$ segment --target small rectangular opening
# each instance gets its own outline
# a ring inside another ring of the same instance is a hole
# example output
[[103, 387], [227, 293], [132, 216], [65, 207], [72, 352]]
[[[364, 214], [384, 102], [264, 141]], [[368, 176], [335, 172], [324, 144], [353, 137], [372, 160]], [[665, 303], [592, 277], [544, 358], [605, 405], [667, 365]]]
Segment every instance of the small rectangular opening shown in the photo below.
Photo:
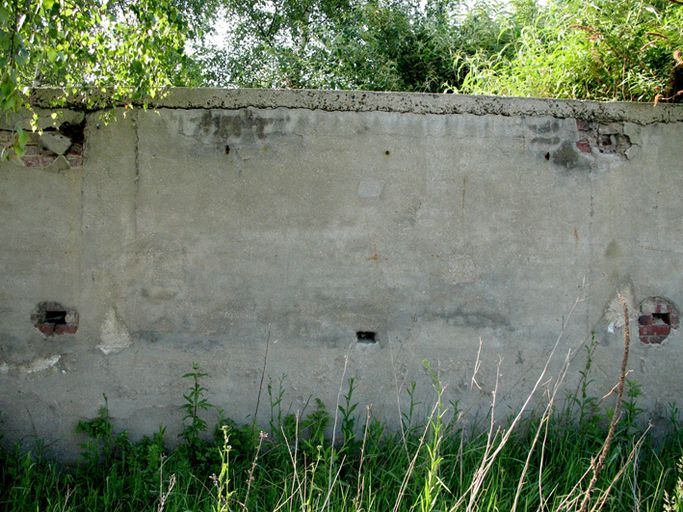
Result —
[[49, 310], [45, 312], [45, 318], [44, 322], [53, 324], [58, 325], [66, 325], [66, 316], [67, 312], [60, 310]]
[[658, 321], [662, 322], [667, 325], [671, 325], [670, 313], [653, 313], [652, 316], [655, 321], [660, 320]]
[[377, 339], [376, 332], [370, 331], [357, 331], [356, 334], [357, 338], [357, 342], [362, 343], [372, 344], [376, 343]]

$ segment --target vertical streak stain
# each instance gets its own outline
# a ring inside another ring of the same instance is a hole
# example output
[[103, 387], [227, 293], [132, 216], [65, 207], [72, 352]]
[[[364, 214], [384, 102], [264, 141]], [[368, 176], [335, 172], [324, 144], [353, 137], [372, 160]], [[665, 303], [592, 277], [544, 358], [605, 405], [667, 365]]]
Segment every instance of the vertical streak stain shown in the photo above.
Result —
[[462, 190], [461, 195], [461, 220], [464, 224], [465, 220], [465, 202], [467, 183], [467, 176], [463, 176]]
[[135, 146], [134, 150], [135, 164], [135, 172], [134, 179], [135, 187], [133, 203], [133, 217], [132, 221], [133, 225], [133, 231], [134, 239], [137, 239], [138, 228], [137, 223], [138, 211], [140, 170], [140, 156], [139, 152], [140, 142], [139, 124], [138, 119], [139, 112], [136, 110], [132, 118], [132, 122], [135, 132]]

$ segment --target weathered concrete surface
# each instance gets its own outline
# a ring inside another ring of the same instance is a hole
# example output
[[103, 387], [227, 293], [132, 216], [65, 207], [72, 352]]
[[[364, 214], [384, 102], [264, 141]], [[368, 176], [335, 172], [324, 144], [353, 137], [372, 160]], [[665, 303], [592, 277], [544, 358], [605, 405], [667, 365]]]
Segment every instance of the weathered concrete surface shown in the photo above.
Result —
[[[679, 235], [683, 206], [683, 111], [681, 107], [473, 97], [339, 92], [179, 90], [160, 102], [156, 111], [117, 111], [117, 121], [106, 125], [92, 112], [86, 119], [83, 165], [50, 172], [13, 163], [0, 163], [0, 229], [4, 243], [0, 249], [0, 408], [4, 443], [39, 436], [67, 457], [80, 439], [72, 432], [78, 419], [94, 415], [105, 392], [115, 424], [137, 436], [167, 425], [171, 440], [180, 427], [182, 394], [189, 383], [181, 378], [196, 360], [208, 374], [209, 399], [238, 421], [254, 415], [263, 370], [276, 384], [284, 374], [285, 401], [300, 409], [310, 395], [320, 396], [333, 412], [342, 378], [356, 377], [357, 399], [396, 425], [406, 383], [416, 380], [423, 409], [429, 408], [429, 378], [421, 364], [426, 358], [441, 375], [449, 396], [471, 416], [489, 404], [500, 356], [499, 415], [515, 411], [533, 385], [557, 339], [562, 336], [549, 375], [556, 375], [569, 349], [574, 351], [566, 389], [575, 385], [585, 357], [581, 348], [595, 332], [594, 391], [600, 397], [615, 384], [623, 346], [615, 296], [620, 289], [633, 305], [630, 376], [642, 386], [641, 404], [656, 420], [682, 393], [683, 342], [677, 323], [648, 303], [649, 326], [638, 326], [638, 304], [649, 297], [663, 297], [676, 307], [683, 304], [683, 240]], [[31, 321], [36, 305], [48, 300], [78, 312], [77, 332], [46, 336]], [[672, 324], [663, 343], [640, 343], [639, 328], [659, 329], [666, 320]], [[357, 343], [357, 331], [376, 333], [376, 343]], [[263, 388], [259, 418], [269, 417], [267, 393]], [[35, 103], [45, 102], [51, 92], [41, 92]]]

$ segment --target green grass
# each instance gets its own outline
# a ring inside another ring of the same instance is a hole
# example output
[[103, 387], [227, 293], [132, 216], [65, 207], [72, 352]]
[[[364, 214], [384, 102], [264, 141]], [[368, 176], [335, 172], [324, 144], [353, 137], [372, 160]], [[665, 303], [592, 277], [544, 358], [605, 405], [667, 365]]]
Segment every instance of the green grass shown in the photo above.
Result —
[[[212, 409], [200, 380], [205, 376], [196, 365], [185, 377], [192, 381], [183, 408], [186, 414], [179, 445], [174, 449], [166, 447], [164, 429], [134, 444], [124, 431], [115, 433], [105, 401], [97, 417], [77, 425], [85, 437], [79, 464], [61, 467], [42, 450], [25, 451], [20, 447], [0, 451], [0, 509], [16, 511], [295, 511], [442, 511], [579, 510], [593, 476], [596, 481], [585, 510], [683, 511], [679, 461], [683, 452], [683, 430], [677, 420], [678, 412], [673, 406], [669, 435], [656, 441], [649, 431], [640, 428], [637, 385], [628, 387], [602, 469], [595, 474], [594, 462], [603, 448], [611, 420], [609, 412], [600, 412], [596, 400], [587, 394], [588, 370], [582, 374], [584, 385], [558, 409], [554, 405], [557, 389], [548, 394], [547, 407], [536, 414], [520, 414], [502, 426], [491, 421], [474, 433], [459, 422], [455, 404], [444, 404], [438, 376], [432, 371], [435, 393], [434, 408], [421, 423], [405, 414], [401, 430], [393, 431], [353, 401], [354, 383], [350, 378], [336, 413], [330, 414], [319, 400], [312, 401], [307, 412], [299, 417], [282, 413], [282, 395], [268, 386], [272, 411], [269, 432], [261, 432], [254, 424], [241, 426], [220, 418], [212, 441], [207, 438], [208, 425], [200, 416]], [[334, 443], [329, 434], [336, 425]]]

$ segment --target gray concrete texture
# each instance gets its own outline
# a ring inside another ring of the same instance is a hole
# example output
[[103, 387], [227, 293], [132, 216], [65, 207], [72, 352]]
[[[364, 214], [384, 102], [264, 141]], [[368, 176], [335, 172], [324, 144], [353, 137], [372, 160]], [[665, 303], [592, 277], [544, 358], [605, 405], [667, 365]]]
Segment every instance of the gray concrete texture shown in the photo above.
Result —
[[[333, 413], [343, 379], [355, 377], [355, 399], [395, 427], [407, 402], [406, 386], [417, 382], [418, 412], [427, 413], [434, 401], [425, 359], [440, 376], [448, 399], [458, 401], [466, 422], [485, 414], [498, 381], [497, 414], [501, 419], [517, 411], [536, 381], [559, 338], [544, 384], [553, 385], [570, 350], [565, 390], [574, 389], [586, 359], [584, 347], [595, 337], [591, 390], [599, 398], [615, 385], [622, 356], [622, 319], [616, 296], [620, 291], [630, 305], [632, 342], [628, 376], [641, 386], [640, 404], [655, 423], [668, 415], [668, 406], [682, 397], [683, 340], [678, 329], [678, 308], [683, 302], [683, 108], [674, 106], [435, 95], [305, 91], [175, 90], [152, 109], [115, 110], [113, 122], [104, 123], [99, 112], [79, 113], [77, 103], [52, 121], [49, 110], [39, 110], [44, 127], [85, 119], [83, 166], [27, 167], [18, 160], [0, 163], [0, 311], [0, 426], [4, 443], [42, 438], [63, 458], [74, 457], [81, 438], [73, 432], [77, 420], [95, 415], [105, 393], [115, 426], [139, 437], [166, 425], [171, 443], [182, 425], [182, 394], [190, 383], [182, 377], [196, 361], [207, 373], [208, 399], [238, 422], [271, 417], [266, 384], [283, 385], [285, 409], [300, 412], [311, 396], [320, 397]], [[51, 91], [42, 91], [33, 100], [38, 107], [47, 106]], [[61, 320], [44, 316], [55, 303], [63, 308]], [[61, 135], [59, 152], [68, 150]]]

